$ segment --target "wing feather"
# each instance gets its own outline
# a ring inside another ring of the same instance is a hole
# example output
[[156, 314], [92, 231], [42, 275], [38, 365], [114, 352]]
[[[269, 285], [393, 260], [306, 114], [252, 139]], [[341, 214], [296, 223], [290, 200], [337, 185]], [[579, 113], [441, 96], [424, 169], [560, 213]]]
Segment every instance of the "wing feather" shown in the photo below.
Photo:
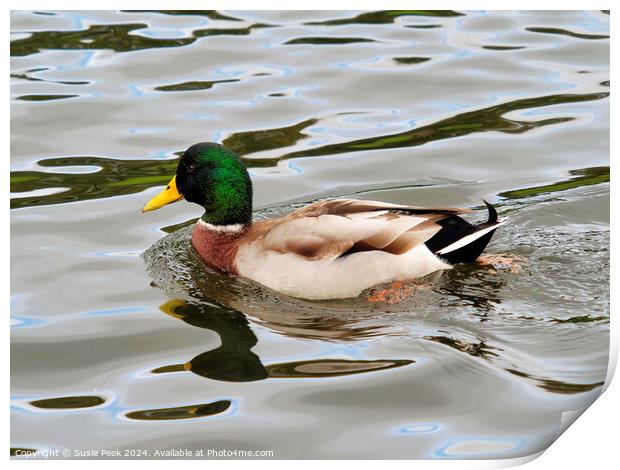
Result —
[[347, 199], [334, 199], [315, 203], [295, 211], [280, 219], [279, 223], [272, 225], [262, 234], [261, 241], [265, 249], [279, 252], [296, 254], [310, 260], [329, 260], [358, 251], [381, 250], [397, 255], [404, 253], [429, 239], [442, 228], [436, 221], [460, 213], [469, 212], [469, 209], [445, 208], [432, 209], [414, 206], [406, 206], [374, 201]]

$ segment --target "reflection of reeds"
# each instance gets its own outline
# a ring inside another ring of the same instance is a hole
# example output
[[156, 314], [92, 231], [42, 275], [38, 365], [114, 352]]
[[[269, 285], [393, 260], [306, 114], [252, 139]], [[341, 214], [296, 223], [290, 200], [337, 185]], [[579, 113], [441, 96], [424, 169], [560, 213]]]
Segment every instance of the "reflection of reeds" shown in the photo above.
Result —
[[29, 404], [35, 407], [45, 409], [72, 409], [93, 407], [103, 404], [106, 400], [98, 396], [69, 396], [65, 397], [60, 397], [43, 399], [32, 401]]
[[240, 22], [244, 20], [231, 16], [230, 15], [221, 13], [215, 10], [121, 10], [125, 13], [151, 13], [174, 16], [203, 16], [211, 20], [222, 21], [233, 21]]
[[564, 394], [572, 394], [586, 392], [602, 386], [604, 381], [593, 383], [585, 384], [569, 383], [562, 381], [549, 379], [547, 378], [535, 376], [527, 373], [518, 371], [513, 369], [507, 368], [506, 371], [514, 375], [534, 380], [537, 384], [537, 386], [553, 393]]
[[214, 86], [221, 83], [225, 83], [238, 82], [240, 79], [223, 79], [225, 80], [201, 81], [194, 81], [184, 82], [176, 84], [164, 85], [155, 87], [155, 91], [197, 91], [210, 89]]
[[[56, 204], [138, 193], [151, 187], [165, 184], [176, 171], [177, 160], [123, 160], [91, 156], [50, 158], [39, 161], [38, 165], [45, 167], [55, 167], [87, 165], [99, 167], [100, 171], [85, 174], [67, 173], [49, 173], [38, 171], [16, 171], [11, 173], [11, 191], [16, 193], [51, 188], [70, 188], [65, 191], [49, 195], [14, 197], [11, 201], [11, 208]], [[412, 147], [439, 140], [481, 132], [494, 131], [518, 134], [544, 126], [571, 121], [573, 117], [563, 116], [535, 121], [527, 121], [504, 118], [504, 113], [546, 106], [603, 99], [609, 97], [609, 92], [584, 94], [562, 94], [520, 99], [473, 111], [461, 113], [434, 123], [397, 134], [385, 135], [316, 147], [269, 158], [248, 158], [244, 160], [248, 167], [274, 167], [280, 161], [293, 158], [323, 156], [370, 150]], [[316, 123], [319, 119], [309, 119], [287, 127], [236, 133], [226, 138], [223, 143], [241, 156], [256, 152], [289, 147], [308, 135], [302, 131]], [[569, 184], [581, 185], [583, 179]]]
[[147, 23], [132, 23], [128, 24], [90, 25], [86, 30], [72, 31], [33, 31], [28, 37], [12, 41], [10, 45], [11, 56], [25, 56], [37, 53], [43, 50], [91, 50], [106, 49], [118, 52], [123, 52], [155, 48], [178, 47], [189, 45], [193, 43], [199, 38], [208, 36], [229, 35], [249, 35], [253, 29], [262, 28], [271, 26], [264, 24], [253, 24], [245, 27], [233, 28], [208, 28], [195, 30], [190, 37], [174, 38], [155, 38], [130, 33], [134, 31], [148, 28]]
[[517, 134], [549, 125], [572, 121], [573, 117], [563, 116], [535, 121], [526, 121], [506, 118], [502, 115], [510, 112], [547, 106], [603, 99], [609, 97], [609, 92], [583, 94], [560, 94], [515, 100], [481, 109], [460, 113], [431, 124], [396, 134], [386, 135], [327, 145], [284, 155], [282, 159], [323, 155], [330, 155], [369, 150], [400, 148], [417, 146], [429, 142], [467, 135], [480, 132], [495, 131]]
[[570, 179], [546, 185], [503, 192], [498, 195], [509, 199], [516, 199], [536, 196], [541, 194], [555, 192], [585, 186], [598, 184], [610, 181], [610, 169], [608, 165], [601, 167], [595, 167], [572, 170], [569, 173], [574, 176]]
[[77, 97], [80, 95], [58, 94], [34, 94], [32, 95], [24, 95], [14, 98], [22, 101], [50, 101]]
[[426, 57], [396, 57], [392, 59], [398, 64], [407, 65], [417, 64], [425, 62], [431, 60], [430, 58]]
[[603, 35], [591, 34], [579, 33], [559, 28], [537, 27], [529, 27], [524, 29], [528, 31], [537, 33], [556, 34], [568, 36], [581, 39], [609, 39], [609, 35]]
[[378, 42], [372, 39], [360, 37], [303, 37], [289, 40], [284, 43], [286, 45], [339, 45], [357, 43]]
[[464, 14], [450, 10], [390, 10], [386, 11], [379, 11], [363, 13], [351, 18], [346, 18], [304, 23], [308, 25], [333, 26], [353, 24], [386, 24], [393, 23], [398, 18], [402, 16], [437, 17], [455, 17], [462, 16]]
[[505, 362], [505, 358], [500, 357], [504, 350], [496, 346], [491, 346], [485, 341], [472, 342], [448, 336], [438, 336], [426, 336], [424, 339], [442, 344], [471, 356], [480, 358], [488, 361], [492, 363], [498, 362], [497, 366], [501, 367], [506, 371], [515, 376], [528, 379], [534, 381], [537, 386], [551, 393], [566, 394], [573, 394], [585, 392], [592, 390], [603, 385], [603, 382], [590, 383], [586, 384], [570, 383], [564, 381], [551, 379], [535, 375], [515, 369], [514, 366], [510, 367], [502, 367], [501, 362]]

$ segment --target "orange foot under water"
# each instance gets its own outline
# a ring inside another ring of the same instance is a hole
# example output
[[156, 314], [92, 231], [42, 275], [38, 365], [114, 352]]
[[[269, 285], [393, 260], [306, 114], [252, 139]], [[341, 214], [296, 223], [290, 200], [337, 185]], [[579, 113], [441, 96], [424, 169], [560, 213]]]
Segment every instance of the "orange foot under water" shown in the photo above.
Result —
[[522, 266], [527, 260], [526, 258], [515, 254], [507, 253], [501, 254], [484, 254], [479, 257], [476, 262], [480, 267], [489, 267], [494, 273], [498, 273], [495, 268], [502, 268], [506, 269], [511, 273], [517, 273], [521, 272]]
[[390, 287], [378, 290], [372, 290], [370, 295], [367, 298], [369, 302], [384, 302], [389, 304], [393, 304], [401, 301], [410, 296], [412, 292], [414, 292], [418, 286], [412, 285], [406, 285], [400, 281], [394, 281]]
[[[376, 303], [381, 302], [392, 304], [397, 303], [411, 296], [413, 292], [420, 288], [429, 287], [428, 285], [420, 284], [406, 284], [401, 281], [394, 281], [390, 287], [383, 289], [373, 289], [367, 299], [370, 302]], [[520, 273], [523, 265], [528, 259], [515, 254], [507, 253], [502, 254], [486, 254], [479, 257], [475, 262], [481, 267], [488, 268], [492, 273], [497, 274], [497, 269], [506, 269], [511, 273]]]

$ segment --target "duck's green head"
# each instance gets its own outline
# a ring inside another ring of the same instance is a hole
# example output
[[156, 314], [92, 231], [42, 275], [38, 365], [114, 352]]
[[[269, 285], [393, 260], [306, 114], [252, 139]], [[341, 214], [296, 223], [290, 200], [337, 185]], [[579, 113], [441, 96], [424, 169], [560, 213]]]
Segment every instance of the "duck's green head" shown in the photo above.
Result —
[[164, 190], [156, 196], [143, 207], [143, 212], [159, 209], [165, 205], [183, 199], [201, 205], [205, 210], [202, 220], [214, 225], [251, 224], [252, 206], [252, 183], [245, 166], [235, 154], [224, 146], [214, 143], [199, 143], [191, 146], [184, 152], [179, 161], [176, 174]]

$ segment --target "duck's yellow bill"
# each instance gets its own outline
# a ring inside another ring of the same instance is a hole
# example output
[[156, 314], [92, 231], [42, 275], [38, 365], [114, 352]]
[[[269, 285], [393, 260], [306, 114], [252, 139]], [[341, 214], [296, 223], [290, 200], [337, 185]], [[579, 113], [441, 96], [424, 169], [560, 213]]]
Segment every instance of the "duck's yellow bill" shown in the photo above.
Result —
[[182, 319], [186, 316], [176, 312], [177, 309], [186, 305], [188, 303], [184, 300], [180, 299], [170, 299], [159, 307], [162, 312], [175, 318]]
[[176, 174], [163, 191], [162, 191], [152, 199], [142, 208], [142, 212], [152, 211], [160, 208], [166, 205], [177, 201], [184, 198], [178, 191], [176, 184]]

